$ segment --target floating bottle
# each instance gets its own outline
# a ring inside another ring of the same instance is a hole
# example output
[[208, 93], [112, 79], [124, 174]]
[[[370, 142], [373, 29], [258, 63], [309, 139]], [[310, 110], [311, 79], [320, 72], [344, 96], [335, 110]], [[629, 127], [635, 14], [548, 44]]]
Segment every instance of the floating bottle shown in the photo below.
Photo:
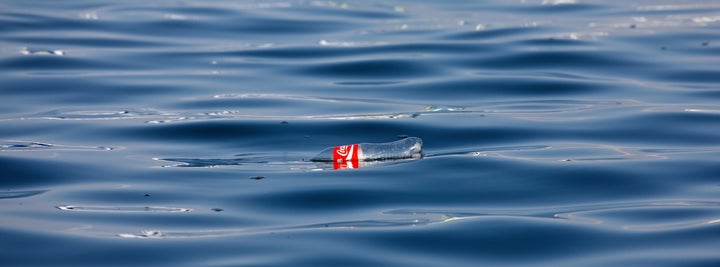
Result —
[[397, 141], [385, 143], [363, 143], [339, 146], [331, 147], [326, 148], [310, 160], [316, 162], [333, 162], [333, 169], [356, 168], [360, 167], [360, 162], [406, 159], [418, 159], [422, 157], [422, 139], [415, 137], [408, 137]]

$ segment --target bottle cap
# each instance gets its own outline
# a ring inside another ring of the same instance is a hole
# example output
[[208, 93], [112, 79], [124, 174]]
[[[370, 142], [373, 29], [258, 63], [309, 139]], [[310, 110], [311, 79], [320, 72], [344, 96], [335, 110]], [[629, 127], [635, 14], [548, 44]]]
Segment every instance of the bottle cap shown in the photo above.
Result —
[[358, 152], [359, 144], [351, 144], [353, 145], [338, 146], [334, 147], [333, 152], [333, 169], [342, 169], [349, 168], [351, 169], [359, 167], [358, 162], [359, 164]]

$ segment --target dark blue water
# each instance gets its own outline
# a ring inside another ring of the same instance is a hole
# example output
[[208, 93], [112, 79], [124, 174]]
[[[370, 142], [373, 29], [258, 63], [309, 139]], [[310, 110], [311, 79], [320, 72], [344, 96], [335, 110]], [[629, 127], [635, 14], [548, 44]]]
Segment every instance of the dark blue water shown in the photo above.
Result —
[[[556, 1], [540, 0], [494, 1], [77, 1], [2, 1], [0, 7], [0, 266], [720, 266], [720, 4], [710, 1]], [[425, 158], [336, 171], [308, 160], [328, 146], [367, 142], [390, 142], [408, 135], [423, 138]]]

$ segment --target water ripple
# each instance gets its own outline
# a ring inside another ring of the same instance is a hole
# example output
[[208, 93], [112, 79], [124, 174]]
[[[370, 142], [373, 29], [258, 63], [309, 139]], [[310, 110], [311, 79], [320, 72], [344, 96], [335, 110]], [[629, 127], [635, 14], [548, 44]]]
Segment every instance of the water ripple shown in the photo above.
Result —
[[91, 212], [99, 212], [122, 213], [145, 212], [189, 212], [193, 209], [185, 208], [164, 207], [156, 206], [132, 207], [106, 206], [87, 206], [65, 205], [60, 205], [55, 208], [64, 211]]
[[95, 150], [100, 151], [107, 151], [116, 149], [116, 148], [104, 146], [79, 146], [67, 145], [44, 143], [40, 142], [24, 141], [0, 141], [0, 152], [25, 151], [45, 151], [68, 150], [82, 150], [91, 151]]
[[434, 223], [445, 223], [460, 220], [480, 220], [486, 218], [509, 217], [520, 219], [544, 219], [568, 221], [573, 223], [595, 225], [599, 227], [623, 231], [671, 231], [690, 228], [710, 226], [710, 225], [720, 223], [720, 203], [706, 200], [692, 200], [689, 201], [637, 202], [602, 204], [587, 206], [575, 206], [554, 208], [545, 208], [534, 210], [525, 210], [521, 209], [504, 211], [492, 210], [485, 212], [449, 211], [400, 210], [387, 211], [386, 214], [419, 216], [426, 215], [441, 215], [444, 219]]
[[172, 231], [144, 230], [137, 234], [129, 233], [123, 233], [117, 234], [118, 237], [125, 238], [139, 238], [143, 239], [150, 238], [207, 238], [224, 237], [240, 235], [255, 235], [271, 233], [292, 232], [327, 229], [331, 230], [344, 229], [363, 229], [420, 226], [428, 224], [430, 220], [422, 219], [402, 219], [398, 220], [370, 220], [350, 221], [332, 222], [298, 226], [293, 226], [263, 229], [230, 229], [206, 231]]
[[24, 116], [20, 119], [35, 119], [58, 120], [106, 120], [129, 119], [143, 118], [161, 116], [167, 116], [173, 114], [166, 114], [153, 110], [53, 110], [51, 111], [43, 112]]
[[504, 219], [521, 220], [543, 220], [560, 224], [566, 222], [588, 225], [620, 231], [640, 232], [651, 231], [660, 231], [664, 232], [705, 226], [720, 223], [720, 206], [717, 202], [699, 201], [666, 201], [668, 202], [626, 203], [619, 203], [606, 205], [566, 207], [556, 209], [518, 210], [478, 212], [455, 211], [415, 210], [408, 209], [394, 210], [383, 212], [385, 216], [398, 216], [411, 218], [346, 221], [332, 222], [295, 226], [286, 226], [270, 228], [245, 228], [206, 230], [185, 230], [175, 231], [145, 230], [137, 234], [129, 233], [119, 233], [117, 237], [128, 238], [210, 238], [243, 235], [255, 235], [271, 233], [304, 231], [325, 229], [340, 230], [366, 230], [374, 228], [418, 227], [439, 224], [451, 224], [457, 221], [475, 221]]
[[417, 78], [440, 74], [440, 70], [434, 68], [427, 64], [418, 64], [416, 60], [394, 59], [379, 59], [375, 60], [349, 61], [325, 63], [316, 65], [308, 65], [300, 67], [296, 73], [303, 75], [335, 77], [342, 78], [351, 78], [356, 79], [360, 78], [397, 79]]
[[48, 190], [26, 190], [24, 191], [14, 191], [0, 192], [0, 199], [7, 199], [22, 198], [29, 197], [45, 193]]

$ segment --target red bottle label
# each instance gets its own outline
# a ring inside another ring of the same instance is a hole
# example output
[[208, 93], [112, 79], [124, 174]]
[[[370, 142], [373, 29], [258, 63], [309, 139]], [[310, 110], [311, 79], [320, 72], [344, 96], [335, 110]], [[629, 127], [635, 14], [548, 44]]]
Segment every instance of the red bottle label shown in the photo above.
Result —
[[359, 144], [351, 144], [353, 145], [338, 146], [334, 147], [333, 152], [333, 165], [334, 169], [355, 168], [359, 168], [358, 164], [359, 160], [358, 155], [358, 150]]

